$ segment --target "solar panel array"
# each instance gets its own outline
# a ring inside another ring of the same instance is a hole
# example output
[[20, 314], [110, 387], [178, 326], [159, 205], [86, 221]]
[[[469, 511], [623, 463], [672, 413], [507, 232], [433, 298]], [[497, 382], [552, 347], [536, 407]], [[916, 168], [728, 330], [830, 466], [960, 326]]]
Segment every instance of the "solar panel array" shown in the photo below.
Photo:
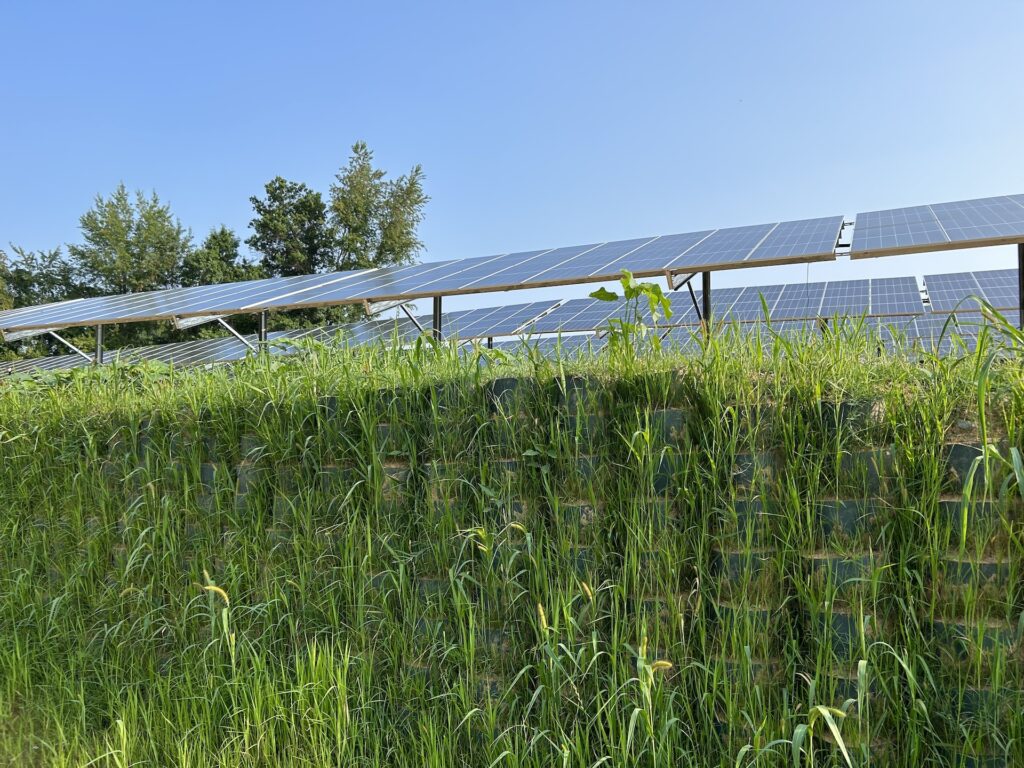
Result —
[[[994, 271], [927, 276], [926, 283], [931, 297], [933, 314], [926, 314], [915, 277], [905, 277], [716, 289], [712, 296], [716, 319], [743, 324], [760, 324], [766, 305], [776, 333], [793, 336], [818, 327], [814, 319], [841, 316], [867, 316], [866, 326], [887, 332], [894, 327], [902, 328], [906, 337], [915, 339], [938, 338], [937, 318], [945, 319], [966, 295], [981, 294], [999, 309], [1016, 308], [1017, 270]], [[442, 316], [444, 336], [466, 340], [536, 334], [532, 341], [548, 349], [557, 339], [542, 340], [538, 335], [588, 333], [582, 339], [593, 339], [593, 332], [605, 330], [611, 318], [625, 316], [626, 302], [586, 298], [560, 302], [544, 301], [450, 312]], [[431, 315], [421, 315], [414, 321], [407, 317], [371, 320], [343, 325], [271, 333], [272, 354], [288, 354], [296, 350], [286, 342], [306, 338], [325, 340], [339, 336], [349, 345], [395, 342], [406, 345], [433, 327]], [[106, 361], [158, 361], [183, 366], [204, 365], [242, 360], [252, 349], [236, 337], [228, 337], [107, 351]], [[673, 343], [690, 343], [699, 321], [693, 298], [685, 288], [668, 295], [673, 312], [671, 318], [659, 318], [658, 325], [670, 330], [665, 339]], [[70, 354], [0, 364], [0, 374], [65, 369], [90, 365], [82, 356]], [[514, 347], [519, 340], [497, 343], [498, 348]], [[582, 343], [575, 337], [565, 337], [566, 346]], [[695, 291], [696, 302], [699, 307], [702, 295]], [[255, 335], [245, 339], [255, 346]], [[765, 333], [762, 327], [747, 331]], [[1016, 323], [1017, 313], [1009, 313]], [[644, 309], [645, 322], [651, 323]]]
[[[391, 301], [409, 301], [420, 298], [615, 280], [625, 268], [638, 277], [834, 259], [844, 217], [831, 217], [719, 229], [413, 265], [258, 280], [76, 300], [0, 312], [0, 333], [102, 324], [215, 317], [241, 313]], [[1011, 195], [861, 213], [856, 218], [849, 254], [854, 258], [1019, 242], [1024, 242], [1024, 195]], [[828, 287], [813, 283], [771, 298], [781, 316], [807, 316], [817, 303], [819, 313], [858, 300], [855, 285], [848, 296], [830, 296]], [[753, 313], [751, 297], [735, 296], [736, 313]]]
[[712, 230], [466, 259], [345, 272], [269, 279], [87, 299], [0, 312], [0, 330], [9, 331], [158, 320], [384, 301], [411, 300], [418, 298], [615, 280], [625, 268], [641, 278], [671, 272], [690, 272], [832, 259], [843, 217], [836, 217]]
[[860, 258], [960, 248], [1024, 242], [1024, 195], [1012, 195], [861, 213], [857, 214], [850, 253], [851, 258]]

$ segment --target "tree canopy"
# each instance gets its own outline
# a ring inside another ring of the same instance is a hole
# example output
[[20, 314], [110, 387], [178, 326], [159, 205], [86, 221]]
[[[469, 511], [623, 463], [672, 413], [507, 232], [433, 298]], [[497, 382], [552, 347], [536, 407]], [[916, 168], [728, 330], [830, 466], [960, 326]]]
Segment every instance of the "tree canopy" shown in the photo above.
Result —
[[132, 197], [122, 182], [108, 199], [97, 195], [93, 208], [80, 217], [80, 227], [83, 243], [69, 246], [69, 252], [76, 264], [85, 284], [99, 294], [116, 294], [159, 289], [175, 285], [184, 258], [192, 249], [192, 236], [172, 214], [168, 205], [162, 203], [154, 191], [148, 198], [140, 191]]
[[386, 172], [373, 166], [373, 153], [363, 141], [352, 146], [352, 153], [347, 165], [339, 171], [330, 190], [330, 215], [336, 243], [334, 268], [341, 270], [398, 265], [412, 262], [422, 247], [416, 229], [422, 220], [424, 206], [430, 200], [423, 188], [424, 175], [421, 166], [415, 165], [409, 173], [392, 180], [386, 179]]
[[363, 141], [353, 145], [347, 164], [338, 171], [326, 204], [321, 194], [304, 184], [276, 177], [265, 185], [264, 197], [251, 197], [255, 216], [249, 223], [253, 233], [245, 243], [261, 256], [260, 264], [268, 275], [281, 276], [398, 265], [413, 262], [423, 246], [416, 233], [428, 198], [423, 188], [424, 174], [418, 165], [402, 176], [388, 180], [386, 171], [373, 166], [373, 153]]
[[261, 266], [268, 275], [287, 276], [319, 272], [331, 263], [331, 253], [334, 246], [334, 235], [327, 220], [326, 207], [320, 194], [301, 183], [292, 182], [278, 176], [265, 185], [265, 197], [252, 196], [250, 200], [256, 216], [248, 223], [253, 233], [246, 241], [247, 245], [261, 255]]

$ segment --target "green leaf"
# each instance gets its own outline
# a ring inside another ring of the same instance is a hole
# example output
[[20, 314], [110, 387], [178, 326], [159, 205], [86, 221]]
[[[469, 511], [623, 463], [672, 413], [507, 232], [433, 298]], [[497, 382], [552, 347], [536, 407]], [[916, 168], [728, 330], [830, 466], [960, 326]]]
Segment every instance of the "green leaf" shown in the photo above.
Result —
[[592, 298], [604, 301], [617, 301], [619, 298], [618, 294], [610, 291], [603, 287], [602, 287], [588, 294], [590, 298]]

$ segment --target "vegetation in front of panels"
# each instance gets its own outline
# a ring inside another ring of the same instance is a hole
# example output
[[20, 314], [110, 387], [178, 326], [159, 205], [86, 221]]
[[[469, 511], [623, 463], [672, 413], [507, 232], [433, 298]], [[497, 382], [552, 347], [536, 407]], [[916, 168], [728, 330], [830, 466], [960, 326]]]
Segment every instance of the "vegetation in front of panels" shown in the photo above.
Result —
[[607, 354], [566, 359], [462, 350], [422, 342], [411, 350], [310, 348], [296, 358], [266, 358], [203, 373], [123, 367], [10, 383], [0, 393], [0, 762], [21, 765], [166, 766], [347, 765], [470, 766], [989, 766], [1022, 764], [1022, 446], [1024, 371], [1016, 354], [998, 354], [988, 345], [942, 357], [883, 354], [861, 331], [797, 339], [724, 333], [702, 341], [687, 356], [636, 343], [633, 329], [621, 329]]

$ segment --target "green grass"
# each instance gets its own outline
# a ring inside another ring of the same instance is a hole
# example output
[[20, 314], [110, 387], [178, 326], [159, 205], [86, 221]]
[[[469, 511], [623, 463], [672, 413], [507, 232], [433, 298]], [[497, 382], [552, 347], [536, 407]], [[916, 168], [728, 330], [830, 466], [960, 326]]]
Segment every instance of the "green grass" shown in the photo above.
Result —
[[687, 356], [656, 349], [556, 360], [419, 345], [411, 350], [310, 348], [301, 357], [261, 359], [210, 371], [110, 368], [0, 386], [0, 764], [74, 766], [391, 766], [951, 766], [1024, 764], [1023, 480], [1024, 365], [990, 346], [949, 356], [883, 354], [860, 332], [796, 340], [742, 337], [727, 330]]

